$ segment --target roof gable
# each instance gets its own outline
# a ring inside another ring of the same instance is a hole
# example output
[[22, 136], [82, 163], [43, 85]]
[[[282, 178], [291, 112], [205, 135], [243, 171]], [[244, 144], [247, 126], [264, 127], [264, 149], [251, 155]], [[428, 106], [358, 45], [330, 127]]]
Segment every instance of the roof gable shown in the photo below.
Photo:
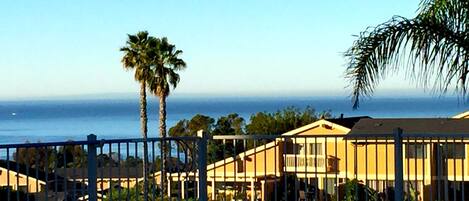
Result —
[[453, 118], [469, 118], [469, 111], [467, 111], [462, 113], [461, 113], [457, 115], [453, 116]]
[[[306, 131], [317, 128], [323, 126], [328, 126], [325, 128], [335, 129], [339, 129], [339, 130], [344, 132], [344, 134], [348, 133], [355, 123], [357, 123], [360, 119], [367, 118], [371, 118], [367, 116], [363, 116], [361, 117], [340, 118], [334, 119], [322, 119], [296, 129], [290, 131], [286, 133], [282, 134], [288, 136], [300, 134]], [[326, 133], [321, 133], [324, 134]]]
[[[327, 119], [322, 119], [320, 120], [319, 120], [309, 124], [282, 134], [282, 136], [290, 136], [300, 134], [306, 131], [313, 129], [318, 128], [324, 125], [330, 128], [338, 129], [344, 133], [345, 134], [349, 132], [350, 130], [351, 129], [333, 122], [331, 122], [335, 120]], [[277, 142], [273, 141], [266, 144], [246, 151], [238, 154], [236, 157], [231, 157], [211, 164], [207, 166], [208, 170], [209, 170], [213, 169], [225, 164], [233, 162], [236, 158], [243, 156], [248, 156], [276, 146]], [[340, 118], [344, 121], [349, 120], [353, 118], [355, 122], [359, 120], [357, 119], [366, 118], [370, 118], [368, 117], [354, 117], [350, 118]]]

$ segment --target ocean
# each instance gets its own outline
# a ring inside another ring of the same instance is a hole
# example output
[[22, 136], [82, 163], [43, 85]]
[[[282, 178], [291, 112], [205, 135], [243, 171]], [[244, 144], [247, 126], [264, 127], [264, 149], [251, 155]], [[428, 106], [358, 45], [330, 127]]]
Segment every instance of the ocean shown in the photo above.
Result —
[[[107, 100], [48, 100], [26, 101], [0, 101], [0, 144], [31, 142], [45, 142], [71, 140], [85, 140], [87, 135], [92, 133], [97, 135], [99, 139], [134, 138], [140, 137], [139, 104], [138, 99], [109, 99]], [[327, 98], [297, 97], [243, 97], [239, 98], [217, 97], [202, 98], [198, 97], [169, 98], [167, 105], [167, 123], [169, 128], [182, 119], [189, 119], [196, 114], [203, 114], [215, 118], [232, 113], [237, 113], [248, 121], [252, 114], [263, 111], [273, 112], [292, 105], [302, 109], [309, 105], [319, 111], [330, 110], [334, 116], [358, 116], [365, 115], [377, 118], [408, 117], [450, 117], [459, 113], [469, 110], [469, 104], [462, 103], [456, 98], [375, 98], [365, 101], [358, 110], [353, 110], [350, 100], [346, 98], [331, 97]], [[152, 98], [149, 102], [149, 136], [155, 138], [158, 134], [158, 103]]]

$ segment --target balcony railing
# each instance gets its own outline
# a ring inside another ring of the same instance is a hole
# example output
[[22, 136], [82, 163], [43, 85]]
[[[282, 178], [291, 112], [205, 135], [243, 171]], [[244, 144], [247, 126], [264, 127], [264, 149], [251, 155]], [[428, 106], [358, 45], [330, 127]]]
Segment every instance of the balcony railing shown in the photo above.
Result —
[[286, 171], [290, 172], [293, 171], [309, 171], [313, 172], [316, 171], [320, 172], [324, 172], [326, 171], [325, 164], [325, 158], [324, 156], [316, 155], [306, 155], [306, 156], [302, 154], [286, 154], [285, 157]]

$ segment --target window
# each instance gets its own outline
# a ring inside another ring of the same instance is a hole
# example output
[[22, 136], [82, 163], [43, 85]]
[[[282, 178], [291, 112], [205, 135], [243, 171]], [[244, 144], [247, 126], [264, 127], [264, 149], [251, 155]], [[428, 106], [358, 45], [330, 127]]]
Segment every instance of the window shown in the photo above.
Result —
[[236, 162], [237, 166], [237, 171], [238, 173], [243, 172], [244, 172], [244, 161], [240, 159], [239, 158]]
[[446, 144], [442, 145], [442, 149], [443, 153], [445, 153], [446, 158], [453, 159], [464, 159], [465, 157], [465, 145], [463, 144], [456, 144], [452, 143], [454, 144]]
[[308, 152], [306, 152], [310, 155], [321, 155], [322, 153], [322, 143], [309, 143], [308, 146]]
[[426, 158], [426, 145], [422, 144], [408, 144], [406, 145], [405, 154], [406, 158], [412, 158], [421, 159]]

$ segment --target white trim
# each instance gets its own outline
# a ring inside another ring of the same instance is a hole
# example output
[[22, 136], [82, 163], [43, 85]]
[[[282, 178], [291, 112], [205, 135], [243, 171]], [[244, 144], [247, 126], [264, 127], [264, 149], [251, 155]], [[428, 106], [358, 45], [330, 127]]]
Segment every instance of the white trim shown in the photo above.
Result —
[[451, 118], [464, 118], [469, 116], [469, 111], [467, 111], [462, 113], [461, 113], [454, 116]]
[[288, 136], [295, 135], [308, 130], [311, 129], [312, 129], [321, 125], [328, 125], [332, 127], [332, 128], [336, 128], [345, 132], [344, 134], [348, 133], [350, 130], [350, 128], [347, 128], [338, 124], [328, 121], [324, 119], [322, 119], [312, 123], [296, 129], [290, 131], [283, 134], [281, 135], [286, 136]]

